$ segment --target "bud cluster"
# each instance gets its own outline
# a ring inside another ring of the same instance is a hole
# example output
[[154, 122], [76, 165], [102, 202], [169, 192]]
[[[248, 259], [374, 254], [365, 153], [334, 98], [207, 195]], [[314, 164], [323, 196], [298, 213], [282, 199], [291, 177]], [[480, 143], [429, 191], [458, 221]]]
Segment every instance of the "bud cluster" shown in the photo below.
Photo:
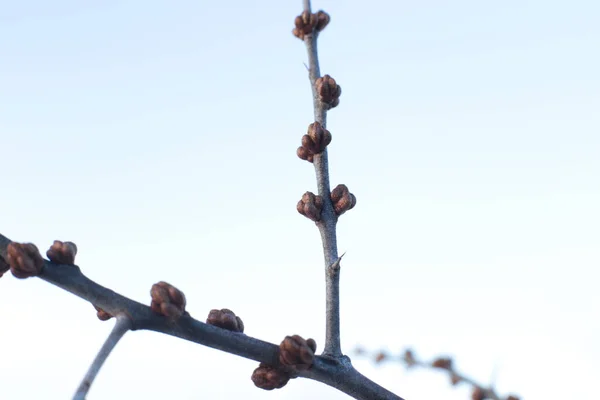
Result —
[[299, 213], [316, 222], [321, 219], [321, 214], [323, 206], [323, 200], [321, 196], [313, 194], [312, 192], [306, 192], [301, 199], [297, 204], [297, 210]]
[[307, 132], [302, 138], [302, 145], [297, 150], [297, 154], [299, 158], [306, 160], [312, 163], [315, 154], [319, 154], [323, 152], [332, 139], [330, 132], [323, 127], [319, 122], [315, 122], [309, 125]]
[[31, 243], [21, 243], [11, 242], [7, 248], [7, 262], [9, 265], [12, 273], [16, 278], [23, 279], [30, 277], [36, 276], [40, 274], [44, 265], [44, 261], [37, 247]]
[[300, 335], [295, 335], [291, 336], [286, 336], [280, 345], [280, 354], [279, 359], [282, 364], [287, 366], [294, 367], [299, 370], [305, 370], [310, 368], [314, 360], [314, 354], [316, 350], [316, 342], [312, 339], [305, 340]]
[[75, 257], [77, 253], [77, 247], [74, 243], [69, 241], [65, 242], [55, 240], [53, 244], [47, 252], [46, 254], [50, 261], [57, 264], [62, 264], [73, 265], [75, 261]]
[[244, 325], [240, 317], [236, 316], [234, 312], [228, 309], [222, 309], [220, 310], [214, 309], [210, 311], [210, 312], [206, 321], [207, 324], [213, 325], [226, 330], [243, 333], [244, 329]]
[[151, 307], [152, 311], [163, 315], [173, 320], [177, 319], [183, 315], [185, 311], [186, 300], [184, 293], [168, 283], [162, 281], [153, 285], [150, 292], [152, 298]]
[[260, 363], [259, 367], [255, 369], [253, 373], [251, 378], [255, 385], [256, 386], [262, 389], [267, 390], [279, 389], [286, 385], [290, 378], [290, 374], [281, 369], [275, 368], [264, 363]]
[[337, 215], [340, 215], [349, 210], [353, 208], [356, 204], [356, 198], [354, 194], [350, 193], [346, 185], [340, 183], [331, 193], [331, 200], [333, 204], [334, 210]]
[[315, 83], [316, 90], [319, 97], [322, 103], [326, 104], [329, 109], [336, 107], [339, 103], [339, 98], [341, 94], [341, 88], [332, 77], [326, 74], [322, 77], [318, 78]]
[[312, 13], [305, 11], [300, 15], [296, 17], [294, 22], [295, 26], [292, 32], [294, 36], [304, 41], [305, 36], [313, 33], [313, 31], [318, 32], [322, 31], [328, 24], [330, 20], [330, 16], [325, 12], [320, 10], [316, 13]]

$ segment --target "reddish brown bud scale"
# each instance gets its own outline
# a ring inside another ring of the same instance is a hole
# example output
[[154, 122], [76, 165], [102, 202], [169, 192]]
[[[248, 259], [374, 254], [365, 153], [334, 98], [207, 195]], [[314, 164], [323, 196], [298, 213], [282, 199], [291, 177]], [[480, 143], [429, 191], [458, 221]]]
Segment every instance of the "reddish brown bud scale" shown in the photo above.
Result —
[[380, 352], [376, 355], [375, 360], [376, 363], [381, 363], [383, 361], [387, 358], [387, 356], [384, 352]]
[[244, 329], [244, 325], [240, 317], [236, 316], [234, 312], [228, 309], [220, 309], [222, 310], [212, 309], [207, 318], [206, 323], [212, 325], [231, 331], [243, 333]]
[[31, 243], [21, 243], [11, 242], [7, 248], [7, 261], [10, 266], [11, 272], [16, 278], [23, 279], [39, 275], [43, 269], [44, 261], [37, 247]]
[[305, 370], [310, 368], [314, 360], [314, 354], [316, 350], [316, 342], [312, 339], [305, 340], [297, 334], [292, 336], [288, 336], [280, 343], [280, 354], [279, 359], [282, 364], [296, 368], [300, 370]]
[[305, 148], [301, 146], [297, 149], [297, 156], [301, 159], [305, 160], [311, 163], [313, 162], [314, 157], [312, 153], [311, 153]]
[[290, 378], [289, 374], [283, 370], [274, 368], [262, 362], [254, 371], [251, 378], [255, 385], [256, 386], [262, 389], [267, 390], [279, 389], [286, 385]]
[[506, 399], [507, 400], [520, 400], [519, 397], [513, 395], [509, 395]]

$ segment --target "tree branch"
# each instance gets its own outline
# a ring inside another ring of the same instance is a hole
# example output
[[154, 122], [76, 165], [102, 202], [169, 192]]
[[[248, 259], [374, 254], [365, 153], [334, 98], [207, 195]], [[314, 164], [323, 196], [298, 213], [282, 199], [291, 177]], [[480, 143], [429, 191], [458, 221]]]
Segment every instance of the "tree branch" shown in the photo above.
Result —
[[[323, 354], [332, 357], [338, 357], [342, 356], [340, 333], [340, 311], [339, 290], [340, 268], [331, 268], [338, 258], [336, 227], [338, 217], [335, 213], [330, 195], [330, 186], [327, 148], [322, 153], [314, 155], [313, 165], [315, 169], [318, 191], [323, 200], [323, 206], [320, 220], [317, 224], [321, 236], [325, 262], [326, 292], [326, 329], [325, 344]], [[327, 106], [321, 101], [317, 92], [316, 82], [320, 75], [317, 45], [318, 33], [315, 29], [311, 34], [306, 35], [304, 39], [308, 55], [309, 67], [309, 78], [312, 89], [315, 121], [320, 123], [326, 129]], [[311, 14], [310, 0], [304, 0], [304, 11]]]
[[[201, 322], [186, 314], [175, 321], [153, 312], [150, 307], [130, 299], [98, 284], [85, 276], [78, 266], [57, 264], [44, 260], [44, 264], [39, 278], [63, 289], [97, 306], [112, 315], [121, 315], [131, 323], [129, 330], [150, 330], [177, 337], [216, 349], [281, 368], [287, 368], [279, 363], [279, 346], [246, 335], [238, 332], [234, 332]], [[360, 400], [403, 400], [362, 375], [351, 366], [349, 358], [343, 357], [338, 360], [317, 356], [309, 371], [294, 371], [296, 376], [315, 380], [324, 383]], [[12, 242], [0, 233], [0, 257], [7, 260], [7, 245]], [[124, 324], [118, 328], [127, 330]], [[93, 363], [98, 367], [102, 365]]]

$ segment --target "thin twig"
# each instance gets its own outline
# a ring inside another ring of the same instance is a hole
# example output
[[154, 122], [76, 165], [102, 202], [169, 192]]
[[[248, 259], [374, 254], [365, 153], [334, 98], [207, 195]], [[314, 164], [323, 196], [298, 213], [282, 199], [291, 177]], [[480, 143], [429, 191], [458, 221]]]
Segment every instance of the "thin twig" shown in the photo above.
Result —
[[[314, 155], [313, 163], [315, 170], [318, 189], [318, 193], [323, 199], [323, 206], [320, 220], [317, 224], [321, 236], [325, 261], [326, 293], [326, 334], [323, 355], [331, 357], [341, 357], [340, 320], [340, 303], [339, 299], [340, 293], [339, 281], [340, 277], [340, 268], [336, 269], [334, 273], [330, 273], [329, 267], [338, 260], [337, 239], [336, 232], [337, 216], [334, 211], [330, 196], [330, 186], [327, 148], [322, 153]], [[326, 127], [327, 106], [319, 99], [316, 87], [316, 82], [320, 75], [317, 45], [318, 34], [316, 31], [311, 34], [306, 35], [304, 39], [308, 55], [309, 67], [309, 77], [312, 89], [315, 121]], [[311, 13], [310, 0], [304, 0], [304, 10]]]
[[492, 385], [486, 387], [464, 374], [457, 371], [451, 358], [439, 357], [430, 362], [425, 361], [420, 359], [415, 356], [413, 351], [407, 350], [401, 355], [395, 355], [389, 354], [383, 351], [373, 352], [369, 352], [361, 348], [356, 348], [355, 354], [361, 356], [372, 358], [377, 363], [392, 361], [398, 361], [404, 364], [406, 368], [420, 367], [426, 369], [431, 369], [447, 373], [453, 385], [464, 383], [470, 385], [474, 389], [479, 388], [485, 397], [485, 399], [494, 400], [518, 400], [518, 397], [514, 395], [509, 395], [503, 398], [495, 390]]
[[122, 314], [116, 315], [116, 322], [111, 332], [95, 358], [74, 396], [72, 400], [84, 400], [95, 378], [106, 360], [123, 335], [132, 328], [131, 320], [126, 316]]

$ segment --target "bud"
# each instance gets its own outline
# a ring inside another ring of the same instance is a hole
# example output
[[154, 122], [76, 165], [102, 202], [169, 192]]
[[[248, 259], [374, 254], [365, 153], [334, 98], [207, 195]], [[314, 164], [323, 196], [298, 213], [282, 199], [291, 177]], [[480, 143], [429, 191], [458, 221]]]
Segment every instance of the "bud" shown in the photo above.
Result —
[[185, 294], [170, 284], [162, 281], [153, 285], [150, 293], [152, 298], [151, 309], [155, 312], [163, 315], [171, 319], [175, 320], [185, 313], [185, 307], [186, 303]]
[[328, 109], [336, 107], [339, 103], [339, 98], [341, 94], [341, 88], [332, 77], [328, 75], [324, 75], [324, 76], [317, 79], [315, 84], [317, 92], [321, 101], [322, 102], [327, 105]]
[[340, 184], [332, 191], [330, 197], [333, 204], [334, 210], [337, 215], [340, 215], [352, 208], [356, 205], [356, 197], [351, 193], [349, 191], [346, 185]]
[[280, 343], [280, 362], [284, 365], [291, 366], [301, 370], [309, 369], [314, 360], [314, 353], [316, 350], [316, 342], [312, 339], [305, 340], [297, 334], [292, 336], [288, 336]]
[[210, 312], [206, 321], [207, 324], [213, 325], [226, 330], [243, 333], [244, 329], [244, 325], [240, 317], [236, 316], [234, 312], [228, 309], [222, 309], [220, 310], [214, 309], [210, 311]]
[[93, 305], [97, 312], [97, 316], [101, 321], [105, 321], [108, 320], [113, 317], [113, 316], [95, 305]]
[[433, 361], [432, 366], [432, 367], [437, 368], [449, 370], [452, 369], [452, 360], [449, 358], [444, 358], [440, 357]]
[[12, 274], [17, 278], [22, 279], [39, 275], [43, 269], [44, 261], [37, 247], [31, 243], [24, 243], [24, 244], [13, 242], [7, 246], [7, 261], [10, 266]]
[[323, 205], [323, 201], [321, 196], [315, 195], [311, 192], [306, 192], [302, 197], [302, 198], [297, 204], [297, 210], [299, 213], [316, 222], [321, 219], [321, 214]]
[[63, 242], [55, 240], [53, 244], [47, 252], [46, 254], [50, 261], [54, 263], [59, 264], [73, 265], [75, 261], [75, 257], [77, 253], [77, 246], [72, 242]]
[[264, 363], [260, 363], [259, 367], [255, 369], [253, 373], [251, 378], [255, 385], [256, 386], [262, 389], [269, 390], [277, 389], [281, 388], [286, 385], [290, 378], [289, 374], [283, 370], [274, 368]]

